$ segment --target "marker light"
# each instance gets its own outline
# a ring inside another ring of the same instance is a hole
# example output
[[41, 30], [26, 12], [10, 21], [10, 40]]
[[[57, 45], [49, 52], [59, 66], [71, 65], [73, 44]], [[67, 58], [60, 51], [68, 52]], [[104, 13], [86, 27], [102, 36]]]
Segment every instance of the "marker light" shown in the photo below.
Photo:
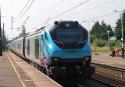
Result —
[[57, 58], [53, 58], [54, 63], [55, 62], [58, 62], [60, 60]]
[[89, 61], [90, 58], [89, 57], [85, 57], [84, 59], [85, 61]]
[[52, 46], [51, 43], [50, 45], [49, 43], [48, 46], [51, 50]]
[[84, 66], [89, 62], [90, 58], [91, 57], [87, 57], [83, 58], [83, 62], [82, 60], [83, 66]]

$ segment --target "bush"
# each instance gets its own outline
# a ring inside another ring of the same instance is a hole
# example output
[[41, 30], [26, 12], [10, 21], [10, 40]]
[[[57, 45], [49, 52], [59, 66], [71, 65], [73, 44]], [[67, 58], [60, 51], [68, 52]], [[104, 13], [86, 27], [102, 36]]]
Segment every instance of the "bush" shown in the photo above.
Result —
[[110, 41], [108, 44], [109, 47], [112, 48], [121, 48], [121, 42], [116, 40], [114, 41]]
[[95, 42], [94, 42], [97, 47], [103, 47], [107, 45], [107, 41], [105, 40], [95, 40]]
[[111, 41], [108, 43], [110, 48], [112, 48], [116, 46], [117, 45], [116, 41]]
[[107, 47], [92, 47], [92, 52], [103, 53], [107, 53], [109, 48]]

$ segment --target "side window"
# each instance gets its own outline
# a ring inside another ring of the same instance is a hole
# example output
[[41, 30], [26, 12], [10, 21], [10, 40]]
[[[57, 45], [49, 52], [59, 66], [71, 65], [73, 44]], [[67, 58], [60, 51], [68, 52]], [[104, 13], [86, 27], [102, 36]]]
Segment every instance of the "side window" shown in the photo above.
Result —
[[41, 36], [41, 40], [43, 40], [43, 33]]
[[39, 39], [35, 39], [35, 58], [38, 59], [39, 59]]
[[30, 40], [28, 39], [27, 51], [27, 54], [30, 55]]
[[48, 40], [47, 33], [45, 33], [45, 39]]

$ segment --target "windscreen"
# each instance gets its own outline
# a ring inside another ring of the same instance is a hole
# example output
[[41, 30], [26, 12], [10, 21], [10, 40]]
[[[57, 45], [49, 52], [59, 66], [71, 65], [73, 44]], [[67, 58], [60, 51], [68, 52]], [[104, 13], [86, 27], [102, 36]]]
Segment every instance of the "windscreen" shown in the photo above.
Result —
[[57, 40], [63, 43], [72, 43], [77, 42], [75, 43], [79, 42], [82, 42], [83, 40], [83, 38], [82, 31], [78, 29], [57, 29], [56, 32], [56, 36]]

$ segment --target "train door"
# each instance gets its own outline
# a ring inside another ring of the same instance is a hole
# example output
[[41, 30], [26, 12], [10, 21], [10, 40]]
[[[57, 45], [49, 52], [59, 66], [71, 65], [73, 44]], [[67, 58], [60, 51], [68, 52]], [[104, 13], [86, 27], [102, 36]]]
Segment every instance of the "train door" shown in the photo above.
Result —
[[35, 57], [38, 61], [39, 59], [39, 39], [37, 37], [35, 40]]
[[29, 57], [30, 53], [30, 39], [28, 39], [27, 42], [27, 54]]
[[40, 37], [40, 58], [44, 58], [44, 54], [43, 49], [44, 49], [43, 36], [43, 32]]

